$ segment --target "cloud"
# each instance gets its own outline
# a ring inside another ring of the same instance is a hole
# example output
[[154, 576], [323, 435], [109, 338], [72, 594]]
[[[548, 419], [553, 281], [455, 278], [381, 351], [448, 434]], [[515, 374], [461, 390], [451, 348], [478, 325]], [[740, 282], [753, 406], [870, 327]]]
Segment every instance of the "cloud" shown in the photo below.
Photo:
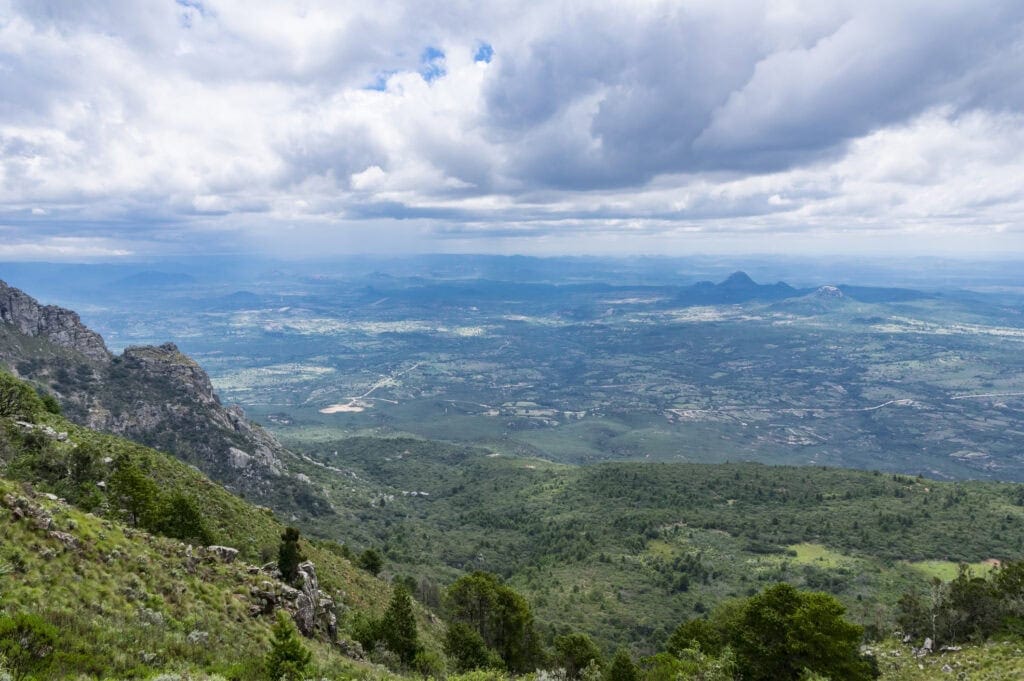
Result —
[[420, 247], [488, 248], [520, 239], [524, 250], [581, 247], [581, 235], [626, 250], [660, 249], [673, 238], [686, 249], [695, 236], [866, 234], [874, 243], [933, 230], [948, 247], [1021, 232], [1024, 83], [1024, 6], [1016, 2], [921, 2], [748, 0], [602, 3], [492, 3], [484, 10], [470, 2], [287, 3], [229, 0], [147, 3], [107, 0], [85, 3], [0, 0], [0, 219], [24, 245], [39, 237], [41, 248], [8, 252], [45, 254], [55, 238], [100, 239], [111, 253], [271, 242], [274, 233], [308, 234], [352, 248], [381, 230], [402, 231]]
[[112, 245], [108, 242], [84, 238], [68, 237], [59, 237], [27, 242], [8, 242], [0, 243], [0, 259], [9, 261], [24, 260], [50, 260], [55, 261], [66, 260], [79, 261], [85, 259], [106, 259], [123, 257], [133, 255], [130, 250]]

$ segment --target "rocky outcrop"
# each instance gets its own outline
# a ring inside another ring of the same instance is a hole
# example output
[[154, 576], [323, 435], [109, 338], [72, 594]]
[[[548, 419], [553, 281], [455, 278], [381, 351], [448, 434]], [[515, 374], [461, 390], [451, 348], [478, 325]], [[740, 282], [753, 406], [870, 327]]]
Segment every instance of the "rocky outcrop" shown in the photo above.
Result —
[[21, 334], [31, 337], [42, 337], [61, 347], [71, 349], [95, 361], [109, 361], [111, 356], [102, 338], [83, 324], [77, 314], [69, 310], [51, 305], [41, 305], [34, 298], [0, 280], [0, 321], [13, 327]]
[[[172, 343], [127, 348], [119, 357], [109, 354], [100, 336], [84, 326], [76, 313], [54, 306], [43, 306], [23, 292], [0, 283], [0, 360], [26, 379], [46, 387], [59, 398], [67, 418], [94, 429], [120, 435], [167, 452], [192, 465], [232, 491], [288, 514], [328, 514], [333, 511], [320, 491], [289, 474], [287, 462], [296, 459], [273, 436], [247, 419], [241, 408], [222, 406], [204, 369]], [[44, 338], [51, 346], [29, 338]]]
[[[298, 629], [304, 636], [312, 637], [319, 631], [329, 636], [332, 641], [337, 638], [337, 619], [334, 600], [325, 592], [320, 589], [314, 565], [311, 561], [305, 561], [298, 566], [298, 588], [277, 581], [265, 580], [258, 586], [249, 590], [254, 602], [249, 611], [252, 616], [270, 615], [278, 609], [283, 609], [291, 615]], [[269, 564], [262, 569], [265, 571], [276, 572], [276, 566]]]
[[233, 563], [239, 554], [239, 550], [234, 548], [220, 545], [212, 545], [205, 547], [205, 554], [218, 562], [226, 564]]
[[174, 343], [169, 342], [158, 346], [134, 346], [126, 348], [120, 358], [124, 370], [130, 372], [142, 380], [166, 382], [182, 395], [191, 401], [207, 406], [220, 405], [208, 375], [194, 360], [182, 353]]

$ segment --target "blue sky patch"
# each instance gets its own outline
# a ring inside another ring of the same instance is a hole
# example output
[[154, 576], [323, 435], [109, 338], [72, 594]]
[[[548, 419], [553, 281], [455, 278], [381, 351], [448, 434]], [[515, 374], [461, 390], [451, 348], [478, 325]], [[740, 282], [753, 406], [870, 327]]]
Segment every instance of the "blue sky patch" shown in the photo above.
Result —
[[363, 89], [367, 90], [382, 91], [386, 91], [388, 79], [397, 72], [392, 70], [379, 73], [373, 82], [363, 87]]
[[426, 82], [431, 82], [445, 75], [446, 71], [444, 67], [445, 53], [439, 48], [428, 46], [423, 52], [421, 56], [421, 66], [420, 73]]
[[490, 63], [494, 53], [493, 47], [489, 43], [483, 42], [479, 46], [474, 55], [474, 61], [477, 62]]

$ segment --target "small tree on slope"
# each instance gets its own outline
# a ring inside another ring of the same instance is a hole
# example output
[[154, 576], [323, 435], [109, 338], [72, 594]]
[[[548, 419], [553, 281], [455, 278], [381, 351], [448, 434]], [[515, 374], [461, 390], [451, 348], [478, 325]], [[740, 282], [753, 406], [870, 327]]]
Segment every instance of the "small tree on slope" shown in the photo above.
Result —
[[301, 642], [296, 628], [290, 617], [283, 611], [278, 611], [277, 620], [272, 629], [273, 639], [271, 643], [271, 648], [266, 657], [267, 677], [273, 681], [301, 681], [308, 671], [312, 656], [310, 652]]

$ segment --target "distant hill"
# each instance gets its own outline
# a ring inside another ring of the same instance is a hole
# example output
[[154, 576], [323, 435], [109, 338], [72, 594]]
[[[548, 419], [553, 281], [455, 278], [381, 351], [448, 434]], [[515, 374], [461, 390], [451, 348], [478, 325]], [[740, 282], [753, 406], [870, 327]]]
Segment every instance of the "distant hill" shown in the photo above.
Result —
[[153, 271], [144, 271], [115, 280], [111, 285], [116, 288], [160, 288], [191, 285], [196, 282], [195, 277], [184, 273]]
[[683, 288], [675, 299], [678, 304], [701, 304], [705, 305], [729, 303], [737, 303], [758, 300], [768, 301], [788, 298], [804, 293], [783, 282], [772, 284], [758, 284], [744, 272], [738, 270], [719, 283], [707, 282], [699, 282], [692, 286]]

